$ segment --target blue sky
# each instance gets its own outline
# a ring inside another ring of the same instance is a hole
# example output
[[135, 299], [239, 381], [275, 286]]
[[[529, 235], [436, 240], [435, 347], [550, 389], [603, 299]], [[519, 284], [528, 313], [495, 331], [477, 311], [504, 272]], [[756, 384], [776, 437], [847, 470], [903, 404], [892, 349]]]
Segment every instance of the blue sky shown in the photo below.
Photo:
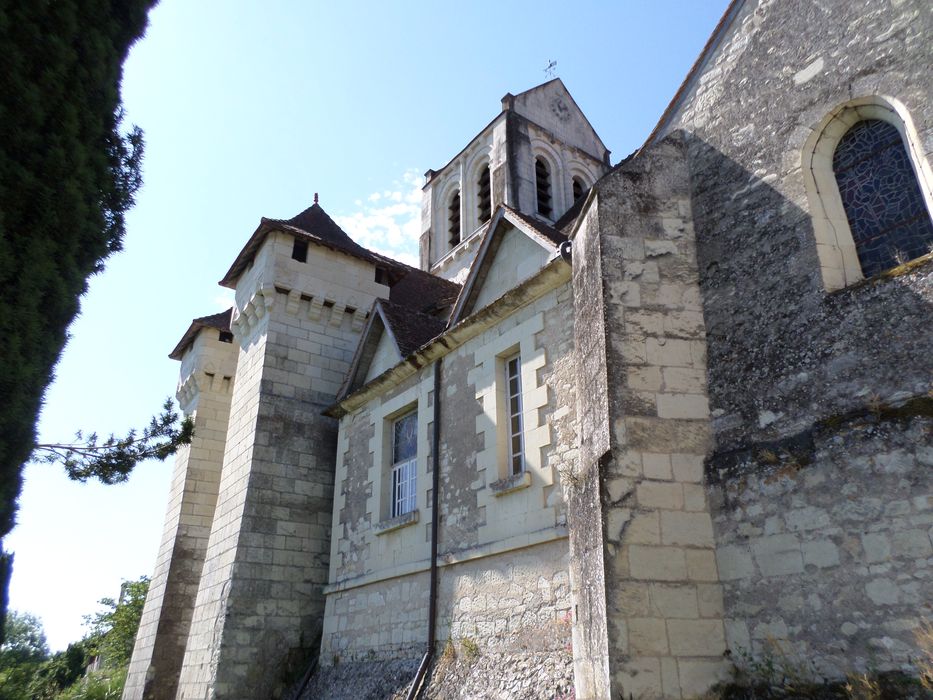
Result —
[[[362, 244], [416, 263], [423, 172], [443, 165], [500, 111], [500, 98], [543, 82], [549, 60], [612, 153], [613, 164], [638, 147], [654, 126], [725, 9], [727, 0], [419, 3], [410, 2], [348, 3], [165, 0], [151, 14], [148, 35], [135, 46], [125, 67], [123, 91], [128, 121], [146, 131], [145, 184], [128, 219], [124, 248], [91, 283], [46, 400], [39, 428], [45, 441], [68, 439], [77, 429], [121, 432], [144, 423], [176, 388], [178, 365], [166, 357], [193, 318], [229, 307], [231, 295], [217, 284], [262, 217], [288, 218], [309, 206], [316, 191], [325, 210]], [[125, 485], [71, 484], [57, 466], [29, 466], [17, 526], [5, 544], [16, 554], [10, 606], [42, 617], [53, 650], [83, 636], [82, 616], [95, 610], [98, 598], [117, 595], [121, 580], [151, 574], [160, 539], [172, 461], [141, 465]]]

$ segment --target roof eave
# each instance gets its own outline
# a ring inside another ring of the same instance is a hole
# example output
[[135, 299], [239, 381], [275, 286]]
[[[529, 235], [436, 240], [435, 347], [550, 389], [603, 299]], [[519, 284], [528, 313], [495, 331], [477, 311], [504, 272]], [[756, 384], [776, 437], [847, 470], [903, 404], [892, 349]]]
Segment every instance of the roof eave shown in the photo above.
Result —
[[559, 257], [549, 262], [536, 274], [514, 287], [490, 304], [446, 330], [406, 357], [400, 362], [326, 409], [323, 414], [339, 419], [360, 407], [372, 398], [378, 396], [459, 347], [549, 291], [570, 280], [572, 268]]

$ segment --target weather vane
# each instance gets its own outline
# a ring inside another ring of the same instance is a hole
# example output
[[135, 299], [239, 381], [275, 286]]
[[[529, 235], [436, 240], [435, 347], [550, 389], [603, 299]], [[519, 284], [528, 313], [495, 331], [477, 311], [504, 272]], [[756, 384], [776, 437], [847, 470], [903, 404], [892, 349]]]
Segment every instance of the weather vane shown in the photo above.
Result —
[[557, 60], [550, 60], [547, 66], [544, 70], [547, 79], [554, 78], [556, 74]]

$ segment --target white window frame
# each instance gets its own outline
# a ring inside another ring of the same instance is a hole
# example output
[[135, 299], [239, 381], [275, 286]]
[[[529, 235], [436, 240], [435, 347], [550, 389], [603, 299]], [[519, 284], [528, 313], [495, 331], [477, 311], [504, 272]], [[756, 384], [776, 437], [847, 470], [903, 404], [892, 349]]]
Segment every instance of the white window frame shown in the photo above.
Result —
[[526, 471], [521, 369], [521, 353], [515, 353], [503, 359], [506, 431], [506, 447], [508, 476], [518, 475]]
[[[393, 419], [391, 426], [391, 479], [390, 514], [392, 518], [405, 515], [416, 510], [417, 502], [417, 435], [418, 425], [417, 410]], [[411, 455], [396, 461], [396, 425], [403, 420], [413, 420], [416, 433], [415, 452]]]

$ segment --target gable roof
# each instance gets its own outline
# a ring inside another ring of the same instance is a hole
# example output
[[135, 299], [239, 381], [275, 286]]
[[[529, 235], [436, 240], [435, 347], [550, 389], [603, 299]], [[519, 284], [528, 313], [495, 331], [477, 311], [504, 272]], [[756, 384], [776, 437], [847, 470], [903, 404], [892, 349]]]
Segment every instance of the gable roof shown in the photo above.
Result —
[[429, 343], [446, 329], [446, 317], [440, 317], [416, 311], [405, 305], [378, 298], [374, 303], [344, 382], [337, 394], [336, 400], [340, 401], [348, 394], [362, 386], [383, 334], [387, 333], [392, 341], [398, 354], [398, 360], [402, 360]]
[[694, 87], [697, 80], [708, 60], [719, 46], [744, 4], [746, 0], [732, 0], [720, 19], [706, 43], [654, 128], [647, 138], [642, 148], [646, 147], [656, 140], [677, 114]]
[[501, 98], [501, 110], [456, 154], [440, 167], [429, 169], [425, 174], [425, 183], [422, 189], [426, 189], [437, 174], [441, 173], [471, 148], [476, 141], [491, 127], [508, 113], [516, 114], [540, 127], [547, 129], [547, 125], [540, 123], [534, 119], [534, 115], [522, 110], [522, 104], [529, 97], [539, 92], [557, 88], [570, 102], [584, 121], [603, 150], [601, 157], [607, 164], [610, 152], [592, 125], [560, 78], [555, 78], [516, 94], [508, 93]]
[[168, 357], [175, 360], [181, 360], [186, 350], [194, 341], [198, 333], [204, 328], [213, 328], [219, 331], [229, 332], [233, 309], [232, 307], [226, 311], [211, 315], [193, 319], [189, 327], [182, 337], [171, 352]]
[[256, 254], [270, 232], [277, 230], [289, 232], [309, 241], [352, 256], [376, 263], [382, 263], [392, 266], [400, 265], [397, 262], [379, 255], [361, 246], [351, 239], [327, 214], [316, 201], [313, 205], [290, 219], [278, 219], [262, 217], [259, 225], [239, 254], [219, 284], [231, 288], [235, 287], [236, 281]]
[[602, 150], [601, 154], [589, 154], [608, 163], [609, 150], [567, 88], [560, 78], [554, 78], [515, 95], [508, 93], [502, 98], [503, 109], [507, 108], [542, 127], [549, 128], [548, 124], [542, 123], [533, 112], [526, 110], [528, 101], [539, 93], [551, 93], [566, 98], [588, 128], [597, 143]]
[[500, 205], [492, 219], [480, 245], [479, 249], [470, 267], [469, 272], [451, 314], [450, 325], [454, 325], [467, 315], [485, 278], [485, 274], [497, 251], [504, 231], [503, 222], [511, 225], [547, 250], [552, 251], [568, 238], [554, 227], [505, 205]]
[[415, 268], [404, 266], [404, 276], [391, 286], [389, 299], [376, 299], [365, 325], [345, 379], [337, 395], [338, 401], [362, 385], [374, 356], [383, 333], [387, 332], [395, 345], [399, 360], [404, 359], [434, 339], [446, 329], [449, 316], [449, 309], [455, 302], [461, 289], [460, 285]]

